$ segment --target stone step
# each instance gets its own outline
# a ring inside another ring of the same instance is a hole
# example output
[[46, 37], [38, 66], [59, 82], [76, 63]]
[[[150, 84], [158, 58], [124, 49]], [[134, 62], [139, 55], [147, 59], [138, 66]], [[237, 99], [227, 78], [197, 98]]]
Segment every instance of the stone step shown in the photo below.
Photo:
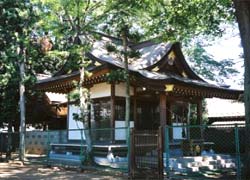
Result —
[[173, 169], [179, 169], [183, 168], [183, 164], [181, 163], [174, 163], [173, 165]]
[[222, 166], [220, 167], [227, 168], [235, 168], [236, 167], [235, 163], [225, 163], [220, 165]]
[[186, 173], [190, 170], [189, 169], [185, 168], [174, 168], [173, 171], [175, 172], [182, 173]]
[[217, 168], [213, 165], [204, 165], [206, 166], [201, 166], [200, 169], [203, 170], [215, 170]]
[[216, 154], [218, 155], [213, 155], [213, 158], [217, 160], [226, 159], [232, 159], [232, 156], [224, 154]]
[[217, 165], [218, 163], [218, 161], [216, 160], [213, 160], [209, 161], [209, 164], [212, 165]]
[[202, 161], [211, 161], [215, 160], [213, 156], [202, 156]]
[[191, 162], [193, 163], [189, 163], [188, 162], [187, 167], [200, 167], [201, 164], [198, 162]]
[[187, 167], [187, 171], [194, 172], [198, 172], [200, 170], [199, 167]]

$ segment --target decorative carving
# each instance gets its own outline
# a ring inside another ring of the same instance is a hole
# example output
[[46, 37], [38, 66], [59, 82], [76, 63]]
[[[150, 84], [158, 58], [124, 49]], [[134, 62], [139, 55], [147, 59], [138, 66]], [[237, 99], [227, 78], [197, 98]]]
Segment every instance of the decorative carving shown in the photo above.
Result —
[[171, 51], [168, 55], [168, 64], [172, 66], [174, 63], [174, 59], [175, 61], [176, 56], [174, 52], [175, 51]]

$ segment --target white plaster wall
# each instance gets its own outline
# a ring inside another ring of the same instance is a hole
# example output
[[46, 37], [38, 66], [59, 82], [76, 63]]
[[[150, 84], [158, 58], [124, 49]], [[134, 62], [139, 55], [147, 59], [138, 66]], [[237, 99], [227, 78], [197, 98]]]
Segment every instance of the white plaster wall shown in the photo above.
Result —
[[[68, 131], [69, 129], [68, 135], [68, 139], [71, 140], [81, 140], [81, 131], [76, 129], [84, 129], [84, 127], [82, 123], [73, 119], [73, 113], [80, 114], [80, 110], [78, 106], [73, 105], [69, 105], [68, 108]], [[90, 88], [90, 97], [91, 99], [96, 98], [107, 97], [111, 96], [111, 85], [106, 83], [99, 83]], [[125, 83], [120, 83], [115, 85], [115, 94], [116, 96], [125, 97], [126, 92], [125, 94], [126, 88]], [[126, 130], [124, 129], [118, 129], [116, 130], [115, 131], [115, 139], [118, 140], [126, 140]], [[125, 127], [125, 121], [115, 121], [115, 127], [117, 128], [121, 127]], [[134, 95], [133, 87], [130, 87], [130, 95]], [[134, 123], [132, 120], [130, 123], [130, 127], [134, 127]], [[84, 132], [83, 134], [83, 139], [85, 139]]]
[[[116, 84], [115, 87], [115, 94], [116, 96], [125, 97], [126, 93], [126, 84], [124, 83], [118, 83], [120, 84]], [[130, 94], [131, 96], [135, 94], [134, 93], [133, 87], [130, 86]]]
[[[80, 110], [79, 106], [72, 105], [68, 105], [68, 139], [71, 140], [81, 140], [81, 131], [77, 129], [84, 129], [84, 125], [81, 123], [83, 122], [75, 121], [73, 117], [74, 112], [76, 114], [80, 114]], [[83, 131], [83, 139], [85, 139], [85, 136]]]
[[[126, 130], [128, 130], [124, 128], [125, 126], [125, 121], [115, 121], [115, 128], [119, 128], [120, 129], [115, 129], [115, 140], [126, 140]], [[134, 121], [130, 121], [130, 127], [133, 128], [134, 126]]]
[[111, 96], [111, 85], [106, 83], [98, 83], [100, 84], [95, 84], [94, 86], [90, 88], [90, 98], [95, 98], [106, 97]]
[[[91, 99], [94, 98], [108, 97], [111, 96], [111, 85], [106, 83], [98, 83], [100, 84], [95, 84], [94, 86], [90, 88], [90, 97]], [[120, 83], [115, 85], [115, 94], [116, 96], [125, 97], [126, 93], [126, 87], [125, 83]], [[130, 94], [131, 96], [134, 95], [134, 90], [132, 86], [130, 88]]]

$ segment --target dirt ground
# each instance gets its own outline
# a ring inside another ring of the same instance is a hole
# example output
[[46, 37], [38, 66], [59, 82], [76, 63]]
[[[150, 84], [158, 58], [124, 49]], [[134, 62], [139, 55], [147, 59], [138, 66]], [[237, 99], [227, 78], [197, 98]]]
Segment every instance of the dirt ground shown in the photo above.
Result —
[[128, 178], [120, 173], [116, 172], [107, 172], [94, 170], [90, 170], [82, 172], [76, 169], [68, 169], [57, 167], [48, 168], [41, 165], [32, 164], [28, 165], [23, 165], [20, 163], [16, 162], [13, 162], [9, 163], [0, 163], [0, 179], [27, 180], [39, 179], [44, 180], [58, 180], [75, 179], [73, 180], [82, 179], [101, 180], [105, 180], [128, 179]]

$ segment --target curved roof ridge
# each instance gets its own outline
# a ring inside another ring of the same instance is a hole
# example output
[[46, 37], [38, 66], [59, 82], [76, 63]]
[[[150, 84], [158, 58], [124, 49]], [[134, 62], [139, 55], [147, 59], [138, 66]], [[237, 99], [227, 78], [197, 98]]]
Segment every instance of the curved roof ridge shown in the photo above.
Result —
[[180, 59], [179, 59], [181, 64], [183, 65], [188, 74], [191, 78], [205, 82], [207, 82], [202, 78], [196, 73], [195, 73], [187, 62], [183, 54], [181, 49], [181, 45], [180, 42], [175, 42], [173, 45], [173, 47], [178, 55], [179, 55]]

